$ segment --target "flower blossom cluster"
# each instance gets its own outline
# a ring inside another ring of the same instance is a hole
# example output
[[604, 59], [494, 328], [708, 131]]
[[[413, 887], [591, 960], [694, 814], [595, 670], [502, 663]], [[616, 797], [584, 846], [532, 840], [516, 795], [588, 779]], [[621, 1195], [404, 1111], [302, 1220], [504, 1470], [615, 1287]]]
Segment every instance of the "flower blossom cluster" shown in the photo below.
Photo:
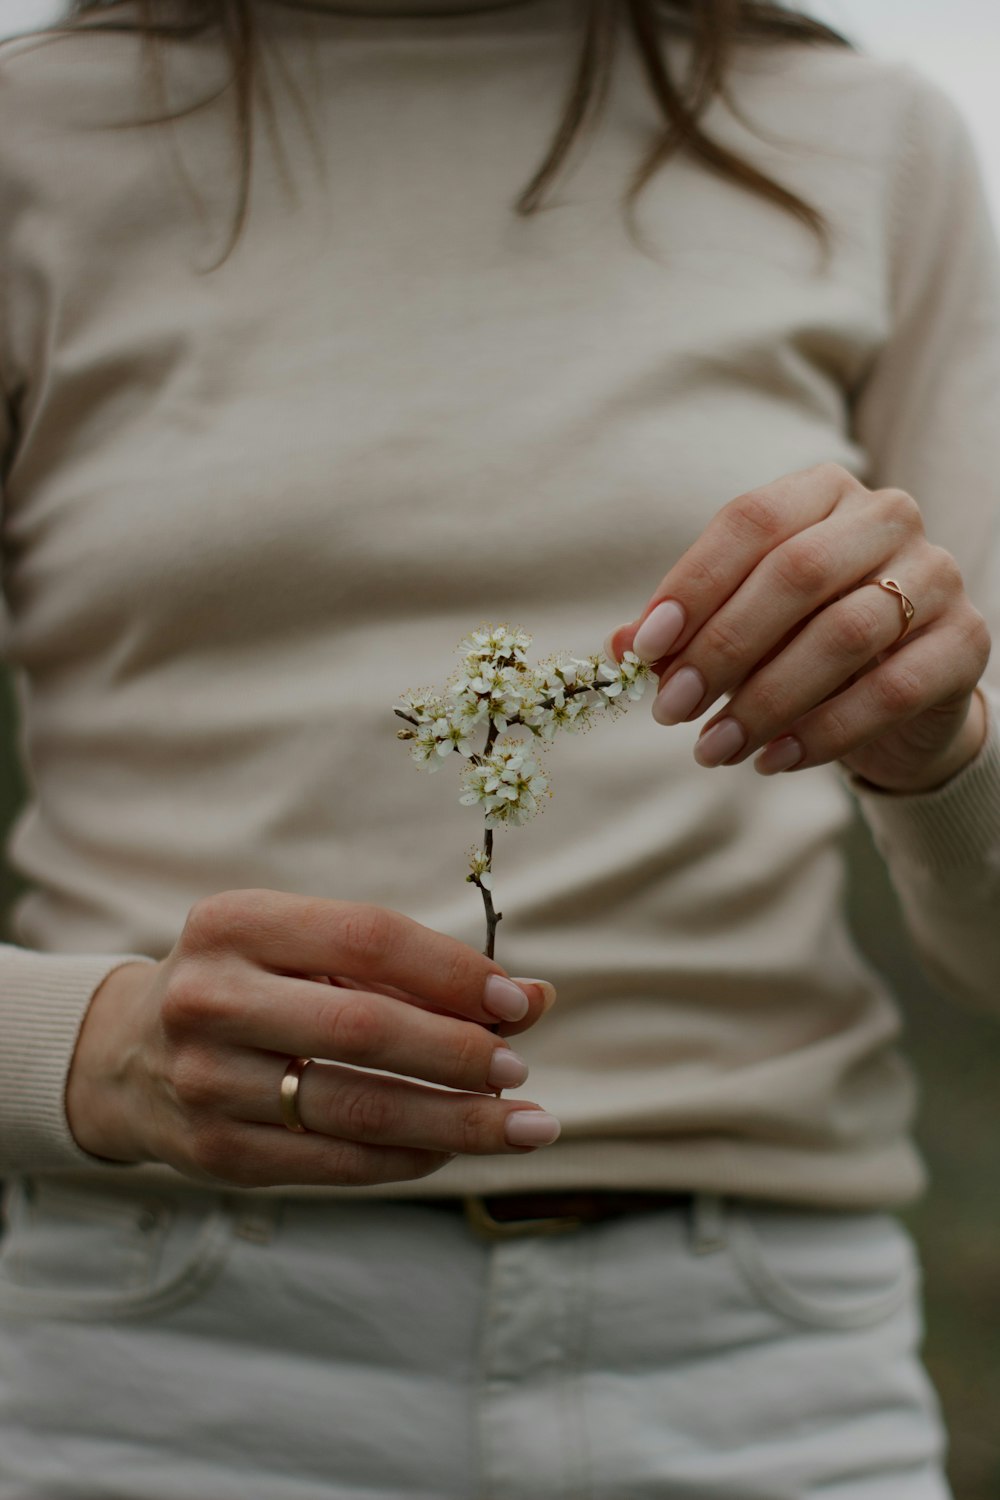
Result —
[[486, 827], [521, 826], [538, 810], [540, 796], [548, 791], [548, 779], [530, 754], [530, 746], [523, 741], [509, 738], [500, 741], [487, 753], [471, 762], [463, 769], [462, 780], [465, 789], [458, 800], [467, 805], [481, 804], [484, 810]]
[[504, 626], [480, 628], [461, 642], [462, 665], [443, 692], [431, 690], [407, 693], [395, 711], [414, 726], [399, 735], [411, 742], [411, 756], [420, 768], [436, 772], [454, 751], [468, 760], [476, 754], [471, 735], [481, 726], [502, 733], [516, 725], [549, 742], [560, 729], [578, 731], [589, 727], [600, 710], [619, 709], [642, 697], [651, 676], [648, 666], [629, 651], [619, 664], [595, 655], [584, 659], [566, 658], [530, 666], [525, 655], [532, 639], [525, 631]]
[[[548, 778], [533, 752], [536, 742], [550, 742], [559, 730], [577, 732], [588, 728], [600, 713], [616, 715], [644, 694], [653, 673], [632, 651], [618, 664], [600, 656], [555, 658], [532, 666], [526, 657], [532, 638], [523, 630], [502, 625], [476, 629], [460, 643], [461, 665], [443, 690], [421, 690], [407, 694], [394, 710], [409, 725], [398, 736], [409, 744], [416, 765], [433, 773], [456, 753], [463, 761], [460, 802], [482, 807], [485, 821], [485, 846], [472, 848], [467, 879], [481, 889], [487, 913], [487, 953], [492, 957], [494, 932], [500, 917], [492, 905], [492, 839], [494, 829], [522, 825], [539, 810], [542, 796], [551, 795]], [[472, 740], [477, 734], [485, 737], [478, 751]]]

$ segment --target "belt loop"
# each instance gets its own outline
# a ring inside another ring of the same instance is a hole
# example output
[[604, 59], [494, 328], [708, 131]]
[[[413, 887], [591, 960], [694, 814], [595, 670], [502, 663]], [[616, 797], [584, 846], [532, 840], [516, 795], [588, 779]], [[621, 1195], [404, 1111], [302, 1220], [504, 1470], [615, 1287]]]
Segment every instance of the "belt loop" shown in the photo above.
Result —
[[722, 1196], [714, 1193], [697, 1192], [692, 1195], [690, 1231], [692, 1252], [698, 1255], [710, 1254], [725, 1248], [727, 1241], [725, 1206]]

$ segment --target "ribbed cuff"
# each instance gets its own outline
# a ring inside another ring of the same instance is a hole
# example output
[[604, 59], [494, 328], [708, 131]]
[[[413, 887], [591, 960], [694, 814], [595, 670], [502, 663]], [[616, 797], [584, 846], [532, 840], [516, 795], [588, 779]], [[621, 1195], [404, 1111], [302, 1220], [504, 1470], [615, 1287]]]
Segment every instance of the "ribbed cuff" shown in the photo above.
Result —
[[150, 960], [142, 955], [57, 955], [0, 945], [0, 1170], [8, 1172], [40, 1172], [99, 1165], [106, 1168], [110, 1163], [80, 1149], [70, 1131], [65, 1111], [65, 1088], [77, 1038], [92, 997], [107, 976], [125, 963]]
[[995, 702], [984, 693], [988, 719], [986, 741], [972, 762], [940, 788], [930, 792], [907, 795], [883, 793], [845, 772], [845, 779], [858, 801], [878, 847], [889, 863], [900, 861], [919, 865], [931, 873], [945, 875], [964, 870], [988, 869], [1000, 878], [1000, 716]]

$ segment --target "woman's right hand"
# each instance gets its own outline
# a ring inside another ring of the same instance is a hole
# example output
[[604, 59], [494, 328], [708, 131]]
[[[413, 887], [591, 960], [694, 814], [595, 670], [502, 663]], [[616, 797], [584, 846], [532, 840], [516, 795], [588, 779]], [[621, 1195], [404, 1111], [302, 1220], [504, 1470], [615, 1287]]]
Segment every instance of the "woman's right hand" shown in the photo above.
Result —
[[[160, 964], [125, 964], [106, 978], [93, 998], [78, 1039], [67, 1087], [67, 1118], [78, 1145], [95, 1156], [126, 1162], [161, 1161], [192, 1177], [244, 1187], [292, 1184], [363, 1185], [421, 1178], [445, 1165], [454, 1154], [520, 1153], [556, 1138], [559, 1125], [532, 1103], [501, 1099], [494, 1090], [522, 1083], [527, 1070], [490, 1026], [501, 1020], [505, 1035], [526, 1029], [542, 1016], [555, 992], [541, 981], [510, 981], [496, 963], [466, 945], [390, 910], [370, 905], [251, 890], [223, 893], [196, 903], [172, 952]], [[279, 1085], [291, 1057], [322, 1058], [302, 1074], [297, 1105], [306, 1134], [293, 1133], [282, 1124]]]

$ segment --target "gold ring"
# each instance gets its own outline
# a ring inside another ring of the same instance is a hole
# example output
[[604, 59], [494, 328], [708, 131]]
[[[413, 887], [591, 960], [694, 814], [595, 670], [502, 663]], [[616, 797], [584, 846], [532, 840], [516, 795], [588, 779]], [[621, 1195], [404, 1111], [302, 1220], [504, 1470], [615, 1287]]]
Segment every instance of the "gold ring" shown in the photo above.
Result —
[[904, 592], [900, 584], [894, 579], [887, 577], [883, 577], [871, 581], [884, 589], [896, 595], [900, 603], [902, 614], [902, 628], [894, 644], [903, 639], [910, 628], [915, 612], [914, 605]]
[[298, 1113], [298, 1094], [302, 1073], [313, 1059], [300, 1057], [291, 1059], [282, 1078], [280, 1088], [280, 1106], [283, 1123], [291, 1131], [298, 1133], [307, 1133]]

